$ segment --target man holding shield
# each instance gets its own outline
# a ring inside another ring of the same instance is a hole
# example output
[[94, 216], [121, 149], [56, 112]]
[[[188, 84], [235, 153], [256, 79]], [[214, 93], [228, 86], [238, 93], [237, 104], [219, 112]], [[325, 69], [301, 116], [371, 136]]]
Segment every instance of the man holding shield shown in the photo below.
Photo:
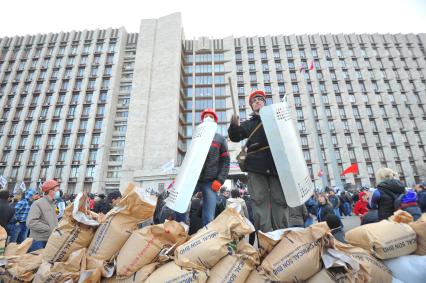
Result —
[[262, 90], [257, 90], [249, 95], [249, 103], [253, 111], [249, 120], [240, 123], [238, 115], [232, 116], [228, 133], [231, 141], [236, 142], [246, 139], [247, 154], [244, 167], [248, 174], [248, 188], [252, 201], [254, 217], [254, 225], [256, 229], [266, 232], [288, 227], [289, 210], [281, 185], [266, 135], [264, 130], [259, 112], [261, 108], [265, 106], [266, 100], [266, 95]]

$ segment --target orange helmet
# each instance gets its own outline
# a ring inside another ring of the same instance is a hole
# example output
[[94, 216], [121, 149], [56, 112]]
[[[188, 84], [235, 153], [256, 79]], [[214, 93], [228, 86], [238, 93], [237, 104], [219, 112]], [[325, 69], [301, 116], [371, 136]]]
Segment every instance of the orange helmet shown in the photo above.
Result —
[[207, 114], [212, 114], [214, 117], [215, 122], [218, 123], [218, 117], [216, 113], [213, 109], [209, 108], [204, 109], [201, 113], [201, 121], [205, 120], [204, 119], [204, 116]]
[[252, 99], [257, 96], [259, 96], [263, 97], [263, 98], [266, 102], [266, 96], [264, 92], [265, 91], [260, 90], [256, 90], [250, 94], [249, 97], [249, 103], [251, 106]]

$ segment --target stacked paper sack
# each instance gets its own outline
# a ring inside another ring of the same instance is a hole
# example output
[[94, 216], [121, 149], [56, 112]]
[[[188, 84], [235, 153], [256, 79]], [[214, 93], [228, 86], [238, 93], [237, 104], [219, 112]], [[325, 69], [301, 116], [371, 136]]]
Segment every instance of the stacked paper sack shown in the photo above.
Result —
[[20, 245], [9, 244], [4, 251], [5, 255], [0, 257], [0, 280], [7, 282], [203, 282], [395, 282], [423, 282], [426, 277], [426, 213], [416, 223], [405, 212], [399, 211], [388, 220], [355, 228], [346, 233], [347, 245], [334, 239], [325, 223], [316, 224], [308, 228], [285, 229], [268, 233], [258, 232], [258, 244], [256, 248], [247, 243], [246, 236], [254, 231], [252, 224], [240, 214], [237, 207], [229, 207], [212, 222], [190, 237], [184, 224], [171, 221], [138, 229], [138, 224], [152, 217], [155, 209], [156, 199], [143, 189], [129, 185], [120, 204], [102, 218], [87, 210], [87, 200], [85, 195], [79, 195], [73, 204], [68, 207], [62, 220], [49, 239], [46, 248], [35, 253], [26, 253], [33, 240], [29, 239]]

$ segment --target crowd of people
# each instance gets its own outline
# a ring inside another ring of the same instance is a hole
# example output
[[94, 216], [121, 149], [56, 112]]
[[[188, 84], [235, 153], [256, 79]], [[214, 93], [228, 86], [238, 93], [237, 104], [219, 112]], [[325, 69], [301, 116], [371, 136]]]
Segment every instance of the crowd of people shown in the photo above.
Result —
[[[29, 252], [44, 248], [50, 235], [57, 226], [63, 215], [66, 206], [74, 200], [75, 195], [68, 195], [64, 196], [57, 181], [52, 179], [43, 183], [39, 192], [34, 189], [29, 189], [24, 192], [17, 190], [14, 194], [10, 194], [8, 190], [0, 190], [0, 225], [6, 230], [8, 237], [8, 243], [15, 243], [20, 244], [28, 237], [33, 238], [33, 242]], [[106, 197], [102, 194], [97, 195], [89, 194], [89, 206], [92, 211], [105, 214], [117, 204], [121, 198], [121, 193], [118, 191], [113, 191]]]
[[[425, 183], [418, 184], [412, 189], [407, 188], [399, 181], [396, 173], [388, 168], [379, 169], [376, 173], [376, 188], [360, 188], [354, 191], [346, 191], [335, 188], [326, 188], [316, 191], [306, 203], [296, 207], [288, 207], [259, 113], [267, 101], [264, 91], [257, 90], [249, 95], [249, 102], [253, 112], [248, 120], [241, 121], [237, 115], [232, 116], [228, 134], [231, 142], [239, 142], [245, 140], [246, 155], [244, 163], [239, 165], [247, 174], [247, 188], [225, 188], [223, 185], [228, 176], [230, 165], [227, 140], [219, 134], [215, 134], [208, 153], [191, 202], [186, 213], [179, 213], [171, 210], [165, 204], [168, 190], [158, 191], [157, 207], [152, 220], [154, 224], [162, 223], [167, 219], [172, 219], [189, 224], [189, 234], [193, 234], [200, 228], [207, 225], [228, 206], [239, 207], [241, 214], [250, 220], [257, 231], [267, 232], [290, 227], [308, 227], [316, 222], [326, 221], [336, 238], [344, 242], [344, 236], [342, 218], [355, 214], [359, 216], [361, 225], [382, 220], [391, 216], [395, 210], [402, 209], [411, 214], [415, 220], [426, 210], [426, 192]], [[0, 191], [0, 225], [7, 230], [10, 242], [20, 243], [29, 236], [35, 239], [29, 251], [43, 248], [64, 213], [66, 204], [71, 202], [75, 196], [64, 196], [59, 188], [59, 183], [54, 180], [48, 180], [42, 184], [40, 193], [32, 189], [10, 196], [7, 190]], [[113, 191], [106, 196], [102, 194], [89, 196], [90, 209], [97, 213], [107, 214], [112, 208], [120, 202], [122, 196], [119, 191]], [[213, 109], [205, 109], [201, 114], [201, 121], [209, 120], [217, 122], [219, 118]], [[250, 243], [254, 244], [255, 234], [251, 234]]]

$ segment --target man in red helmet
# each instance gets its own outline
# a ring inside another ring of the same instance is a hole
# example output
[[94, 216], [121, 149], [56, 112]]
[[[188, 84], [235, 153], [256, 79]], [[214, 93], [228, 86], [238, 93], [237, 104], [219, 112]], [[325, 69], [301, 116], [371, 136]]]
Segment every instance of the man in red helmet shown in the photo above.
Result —
[[30, 237], [34, 239], [31, 248], [30, 246], [29, 252], [44, 248], [50, 235], [56, 227], [58, 223], [56, 212], [56, 208], [55, 199], [60, 197], [59, 187], [59, 183], [55, 180], [52, 179], [47, 181], [42, 184], [42, 189], [44, 196], [33, 203], [31, 206], [26, 223], [28, 228], [30, 229]]
[[264, 92], [260, 90], [256, 90], [249, 95], [249, 103], [253, 111], [249, 120], [240, 123], [238, 115], [232, 115], [230, 126], [228, 130], [229, 138], [234, 142], [240, 142], [241, 140], [248, 139], [246, 144], [247, 148], [247, 154], [245, 162], [245, 167], [248, 174], [248, 188], [252, 201], [255, 228], [264, 232], [268, 232], [274, 230], [288, 227], [289, 209], [286, 202], [268, 142], [259, 113], [260, 109], [266, 104], [266, 96]]
[[[230, 164], [230, 160], [227, 143], [226, 139], [216, 132], [212, 142], [203, 167], [195, 189], [194, 194], [198, 192], [202, 192], [202, 216], [203, 226], [204, 226], [211, 222], [214, 218], [218, 195], [218, 192], [228, 176]], [[208, 119], [214, 120], [217, 124], [218, 120], [218, 117], [216, 113], [213, 109], [207, 108], [201, 112], [201, 121], [203, 122]], [[176, 213], [176, 220], [186, 222], [186, 213], [184, 214]]]

